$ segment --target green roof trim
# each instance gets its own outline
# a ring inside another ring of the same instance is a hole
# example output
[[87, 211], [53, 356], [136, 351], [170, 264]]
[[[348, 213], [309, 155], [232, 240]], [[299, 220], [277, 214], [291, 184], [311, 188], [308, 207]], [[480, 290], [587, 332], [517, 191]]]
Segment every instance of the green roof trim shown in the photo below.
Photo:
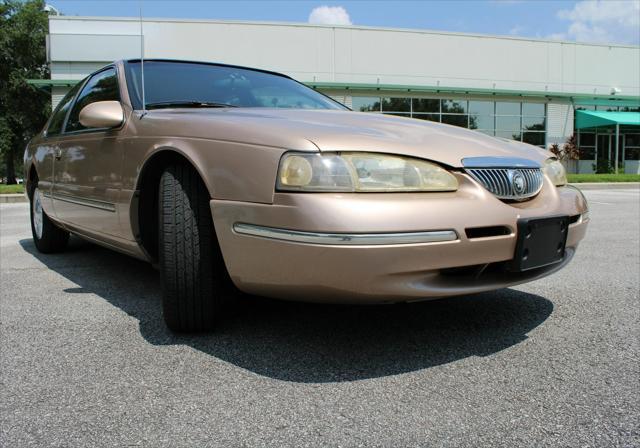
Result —
[[577, 99], [573, 102], [576, 106], [585, 105], [608, 106], [618, 106], [627, 107], [640, 108], [640, 98], [629, 100], [622, 100], [617, 97], [611, 97], [611, 99]]
[[28, 84], [33, 85], [37, 87], [46, 87], [57, 86], [68, 87], [73, 86], [81, 80], [57, 79], [28, 79], [27, 82]]
[[[406, 93], [412, 92], [419, 93], [439, 93], [466, 94], [544, 98], [568, 98], [579, 104], [593, 104], [593, 101], [615, 101], [616, 105], [630, 106], [640, 103], [640, 96], [628, 96], [597, 94], [539, 91], [526, 91], [507, 89], [472, 88], [460, 87], [430, 86], [411, 85], [333, 82], [317, 82], [302, 82], [313, 89], [330, 90], [369, 91], [401, 92]], [[81, 80], [59, 79], [29, 79], [27, 82], [38, 87], [67, 86], [73, 86]], [[623, 105], [622, 101], [627, 101]]]
[[576, 112], [576, 129], [583, 129], [617, 125], [634, 126], [640, 126], [640, 112], [618, 112], [596, 111], [590, 111], [580, 110]]
[[635, 104], [640, 102], [640, 96], [628, 96], [596, 94], [541, 91], [527, 91], [507, 89], [474, 88], [460, 87], [428, 86], [386, 84], [349, 83], [331, 82], [305, 82], [305, 84], [313, 88], [320, 89], [350, 90], [383, 91], [413, 92], [420, 93], [448, 93], [467, 94], [517, 96], [522, 97], [555, 98], [564, 98], [579, 99], [587, 101], [590, 99], [623, 100], [631, 100]]

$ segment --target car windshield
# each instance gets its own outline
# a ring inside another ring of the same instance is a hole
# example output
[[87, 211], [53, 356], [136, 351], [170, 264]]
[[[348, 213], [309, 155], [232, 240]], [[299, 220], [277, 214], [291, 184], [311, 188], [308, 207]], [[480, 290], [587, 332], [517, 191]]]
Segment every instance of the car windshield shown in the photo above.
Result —
[[[346, 109], [342, 105], [304, 85], [284, 76], [260, 71], [228, 66], [199, 63], [156, 61], [144, 61], [145, 103], [147, 109], [173, 107], [254, 107], [308, 109]], [[142, 109], [142, 100], [141, 65], [139, 61], [126, 63], [129, 93], [135, 109]]]

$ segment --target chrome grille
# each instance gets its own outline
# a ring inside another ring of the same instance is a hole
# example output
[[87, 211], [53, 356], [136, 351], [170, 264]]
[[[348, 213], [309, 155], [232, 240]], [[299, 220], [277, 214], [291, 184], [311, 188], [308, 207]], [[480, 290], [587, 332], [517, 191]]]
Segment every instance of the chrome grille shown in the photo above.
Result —
[[532, 197], [538, 194], [542, 187], [543, 183], [543, 175], [540, 168], [467, 168], [466, 170], [473, 178], [479, 182], [489, 191], [499, 198], [509, 200], [524, 200]]

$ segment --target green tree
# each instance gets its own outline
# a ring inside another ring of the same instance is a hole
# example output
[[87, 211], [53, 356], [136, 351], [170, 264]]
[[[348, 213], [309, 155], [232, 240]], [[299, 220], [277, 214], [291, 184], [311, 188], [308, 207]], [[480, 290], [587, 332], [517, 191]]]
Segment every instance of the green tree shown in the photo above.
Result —
[[9, 184], [16, 182], [16, 169], [20, 164], [23, 151], [30, 138], [40, 130], [50, 113], [50, 97], [27, 82], [29, 78], [48, 78], [49, 73], [46, 57], [46, 35], [48, 31], [48, 14], [44, 10], [45, 3], [41, 0], [0, 0], [0, 153], [3, 171]]

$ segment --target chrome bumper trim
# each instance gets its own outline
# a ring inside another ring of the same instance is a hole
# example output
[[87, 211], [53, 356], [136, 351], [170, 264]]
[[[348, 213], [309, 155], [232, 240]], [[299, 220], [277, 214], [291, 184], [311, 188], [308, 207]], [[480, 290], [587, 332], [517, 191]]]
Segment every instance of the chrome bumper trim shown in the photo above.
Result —
[[457, 233], [453, 230], [447, 230], [401, 233], [366, 233], [358, 234], [307, 232], [276, 228], [240, 223], [234, 223], [233, 228], [234, 232], [240, 234], [294, 242], [327, 245], [387, 245], [428, 243], [454, 241], [458, 239]]

